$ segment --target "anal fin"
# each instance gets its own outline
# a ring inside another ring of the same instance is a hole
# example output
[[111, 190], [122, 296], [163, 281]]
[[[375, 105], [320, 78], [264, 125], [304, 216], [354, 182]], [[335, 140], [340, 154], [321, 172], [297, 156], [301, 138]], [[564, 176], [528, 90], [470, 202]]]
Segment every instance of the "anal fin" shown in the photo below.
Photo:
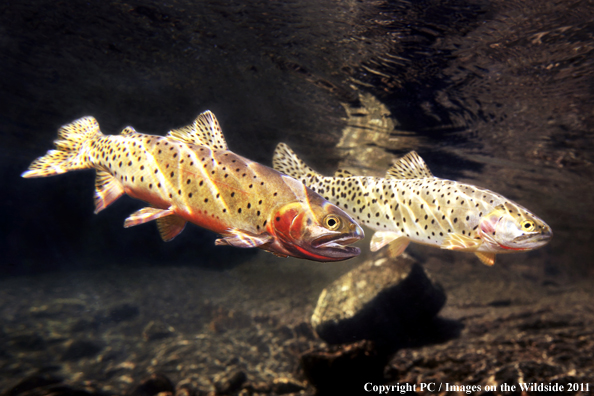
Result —
[[389, 231], [378, 231], [373, 234], [370, 244], [370, 250], [373, 252], [380, 250], [383, 247], [400, 237], [402, 234], [397, 232]]
[[405, 250], [409, 244], [411, 240], [406, 237], [400, 237], [391, 242], [388, 246], [388, 250], [390, 254], [391, 257], [394, 258], [400, 256]]
[[124, 225], [125, 228], [131, 227], [151, 221], [159, 219], [166, 216], [172, 216], [175, 212], [171, 209], [162, 209], [151, 207], [146, 207], [137, 211], [132, 214], [125, 220]]
[[178, 216], [172, 215], [156, 219], [158, 229], [160, 234], [163, 241], [168, 242], [175, 238], [178, 234], [182, 232], [186, 224], [186, 220]]
[[260, 234], [255, 234], [240, 230], [236, 229], [231, 229], [224, 232], [224, 237], [216, 240], [214, 245], [226, 245], [243, 248], [251, 248], [260, 246], [272, 241], [273, 237], [266, 233]]
[[494, 265], [495, 261], [495, 253], [494, 253], [475, 252], [475, 255], [480, 259], [483, 264], [490, 266]]
[[95, 214], [99, 213], [100, 211], [104, 209], [120, 197], [124, 193], [124, 189], [120, 182], [116, 178], [106, 171], [98, 170], [96, 176], [96, 180], [95, 185], [96, 189], [94, 198], [95, 204]]

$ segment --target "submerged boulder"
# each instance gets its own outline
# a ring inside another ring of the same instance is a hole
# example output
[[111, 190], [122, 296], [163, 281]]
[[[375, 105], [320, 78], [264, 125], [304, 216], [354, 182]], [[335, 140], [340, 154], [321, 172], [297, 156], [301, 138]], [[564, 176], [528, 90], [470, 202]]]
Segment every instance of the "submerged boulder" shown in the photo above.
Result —
[[371, 259], [341, 277], [324, 289], [320, 296], [311, 320], [313, 328], [319, 337], [330, 344], [339, 344], [352, 343], [363, 339], [372, 340], [394, 344], [399, 342], [399, 338], [406, 337], [424, 327], [435, 317], [446, 301], [446, 296], [441, 286], [431, 281], [421, 266], [408, 256], [404, 255], [394, 259], [386, 257]]

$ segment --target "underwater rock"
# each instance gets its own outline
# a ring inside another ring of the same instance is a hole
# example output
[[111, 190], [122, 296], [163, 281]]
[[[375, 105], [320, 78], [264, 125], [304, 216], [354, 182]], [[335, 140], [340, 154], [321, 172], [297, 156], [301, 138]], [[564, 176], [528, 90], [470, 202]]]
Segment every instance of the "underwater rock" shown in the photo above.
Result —
[[104, 347], [93, 341], [89, 340], [74, 340], [69, 343], [66, 349], [61, 358], [62, 361], [75, 361], [83, 358], [87, 358], [92, 357], [99, 353]]
[[263, 393], [268, 394], [272, 392], [272, 387], [270, 383], [264, 382], [247, 382], [247, 383], [243, 385], [242, 392], [245, 391], [250, 392], [247, 394], [259, 394]]
[[331, 346], [324, 348], [316, 348], [306, 352], [300, 357], [300, 364], [307, 381], [315, 387], [319, 394], [352, 394], [353, 389], [360, 389], [361, 385], [367, 382], [378, 384], [383, 382], [383, 370], [388, 361], [388, 356], [386, 352], [377, 348], [375, 342], [364, 340], [349, 345]]
[[350, 343], [363, 339], [381, 341], [388, 343], [397, 343], [399, 336], [413, 333], [435, 317], [446, 301], [446, 296], [441, 286], [432, 282], [427, 276], [421, 266], [407, 256], [401, 256], [395, 259], [385, 257], [373, 259], [364, 263], [341, 277], [322, 291], [311, 319], [314, 330], [320, 338], [330, 344]]
[[108, 315], [106, 319], [110, 321], [118, 323], [132, 319], [139, 315], [139, 307], [135, 306], [128, 303], [122, 303], [124, 304], [117, 305], [111, 308]]
[[247, 376], [245, 372], [237, 369], [233, 369], [217, 375], [213, 379], [215, 390], [216, 395], [222, 395], [231, 393], [236, 391], [240, 389], [242, 385], [246, 382]]
[[170, 326], [159, 320], [155, 320], [148, 323], [143, 330], [142, 336], [145, 341], [149, 341], [166, 338], [170, 336], [174, 333], [175, 329], [171, 326]]
[[153, 373], [150, 377], [146, 378], [133, 388], [131, 392], [128, 393], [128, 396], [154, 396], [158, 394], [165, 393], [173, 395], [175, 391], [175, 387], [171, 380], [163, 374], [159, 373]]
[[178, 383], [176, 387], [175, 396], [202, 396], [207, 394], [207, 392], [200, 390], [199, 386], [197, 382], [191, 379], [184, 379]]
[[305, 386], [301, 384], [294, 380], [284, 377], [274, 378], [272, 385], [272, 392], [276, 394], [281, 395], [300, 392], [301, 390], [305, 389]]
[[313, 340], [317, 339], [313, 331], [311, 324], [306, 322], [302, 322], [295, 326], [293, 330], [297, 336], [299, 336], [303, 337], [309, 340]]

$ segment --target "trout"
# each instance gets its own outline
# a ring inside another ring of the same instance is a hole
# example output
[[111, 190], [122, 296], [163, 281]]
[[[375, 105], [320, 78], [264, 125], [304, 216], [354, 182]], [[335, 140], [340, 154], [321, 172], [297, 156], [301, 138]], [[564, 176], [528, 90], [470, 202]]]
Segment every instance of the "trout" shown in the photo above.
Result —
[[414, 151], [400, 159], [388, 170], [385, 178], [354, 176], [345, 170], [337, 170], [335, 177], [324, 177], [310, 168], [285, 144], [281, 143], [276, 148], [273, 160], [274, 168], [295, 178], [354, 216], [362, 224], [374, 230], [370, 245], [371, 251], [376, 251], [389, 244], [396, 257], [404, 252], [410, 241], [443, 249], [472, 252], [486, 265], [494, 265], [496, 254], [527, 251], [538, 248], [549, 242], [552, 237], [552, 230], [545, 222], [518, 204], [492, 191], [471, 185], [434, 177], [420, 156]]
[[155, 220], [163, 241], [170, 241], [183, 230], [188, 221], [222, 235], [214, 244], [246, 248], [257, 247], [282, 257], [290, 256], [317, 261], [341, 261], [360, 254], [359, 247], [347, 246], [365, 237], [362, 228], [346, 213], [294, 179], [229, 151], [218, 122], [209, 110], [198, 116], [193, 125], [170, 131], [165, 137], [138, 133], [131, 127], [127, 127], [118, 135], [103, 135], [94, 117], [85, 117], [62, 127], [55, 142], [56, 149], [35, 160], [22, 176], [26, 178], [52, 176], [73, 170], [94, 168], [96, 172], [95, 213], [100, 212], [125, 193], [150, 205], [130, 215], [125, 221], [124, 228]]

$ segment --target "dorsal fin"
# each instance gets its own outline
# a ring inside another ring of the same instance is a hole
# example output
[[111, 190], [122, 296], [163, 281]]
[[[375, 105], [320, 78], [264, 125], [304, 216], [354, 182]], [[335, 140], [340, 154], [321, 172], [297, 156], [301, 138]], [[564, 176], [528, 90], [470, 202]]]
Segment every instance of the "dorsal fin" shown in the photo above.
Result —
[[302, 181], [306, 180], [314, 176], [321, 176], [308, 166], [284, 143], [279, 143], [275, 150], [273, 158], [273, 165], [274, 169], [287, 175]]
[[129, 126], [127, 126], [119, 133], [122, 135], [128, 135], [136, 133], [135, 129], [133, 127]]
[[228, 150], [227, 144], [225, 140], [219, 124], [214, 114], [209, 111], [205, 111], [197, 117], [193, 124], [182, 128], [170, 131], [166, 136], [172, 139], [187, 143], [206, 146], [212, 149], [224, 150]]
[[395, 162], [393, 166], [387, 171], [386, 178], [409, 179], [430, 178], [434, 177], [423, 160], [415, 151], [411, 151], [406, 155]]
[[353, 175], [353, 174], [346, 170], [338, 169], [335, 173], [334, 177], [341, 178], [352, 177]]

